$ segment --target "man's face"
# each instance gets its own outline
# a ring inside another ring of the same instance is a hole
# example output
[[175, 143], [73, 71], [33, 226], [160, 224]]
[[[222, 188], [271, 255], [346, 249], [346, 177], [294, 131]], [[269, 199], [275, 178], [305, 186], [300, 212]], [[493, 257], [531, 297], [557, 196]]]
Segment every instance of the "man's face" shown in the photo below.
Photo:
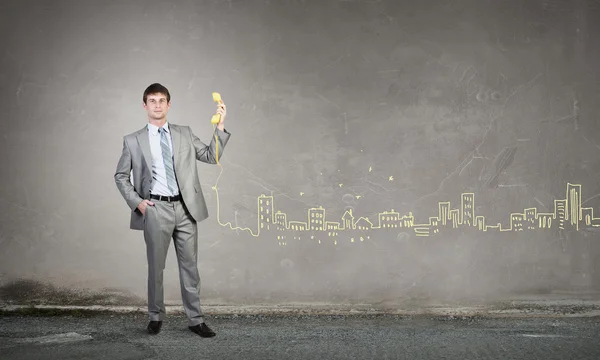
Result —
[[170, 107], [171, 103], [167, 101], [166, 95], [158, 93], [156, 94], [150, 94], [147, 96], [146, 103], [144, 106], [148, 114], [149, 118], [156, 120], [161, 120], [165, 118]]

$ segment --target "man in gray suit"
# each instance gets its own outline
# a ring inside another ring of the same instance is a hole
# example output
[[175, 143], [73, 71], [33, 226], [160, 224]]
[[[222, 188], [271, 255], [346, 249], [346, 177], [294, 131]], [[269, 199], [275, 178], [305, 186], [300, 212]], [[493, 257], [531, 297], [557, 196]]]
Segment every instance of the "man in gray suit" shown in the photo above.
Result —
[[209, 217], [199, 180], [196, 165], [197, 160], [211, 164], [217, 164], [217, 151], [220, 158], [231, 134], [223, 128], [227, 107], [221, 102], [216, 109], [221, 118], [215, 129], [210, 145], [206, 145], [193, 134], [189, 126], [177, 125], [167, 121], [166, 116], [171, 105], [169, 90], [160, 84], [154, 83], [145, 90], [143, 96], [143, 105], [148, 115], [148, 123], [142, 129], [124, 136], [122, 154], [118, 162], [114, 178], [118, 189], [131, 209], [130, 229], [143, 230], [147, 250], [148, 270], [148, 312], [150, 320], [147, 329], [150, 334], [158, 334], [166, 315], [163, 292], [163, 275], [169, 243], [172, 237], [177, 257], [182, 299], [190, 330], [203, 337], [212, 337], [216, 334], [205, 324], [200, 306], [199, 291], [200, 279], [197, 267], [197, 223]]

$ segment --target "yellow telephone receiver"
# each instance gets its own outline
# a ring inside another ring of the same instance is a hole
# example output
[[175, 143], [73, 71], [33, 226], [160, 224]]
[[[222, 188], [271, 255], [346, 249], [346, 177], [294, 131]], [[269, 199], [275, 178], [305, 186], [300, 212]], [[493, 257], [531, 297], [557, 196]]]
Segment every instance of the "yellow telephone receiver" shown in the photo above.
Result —
[[[221, 97], [219, 93], [215, 92], [212, 93], [213, 99], [213, 101], [218, 104], [222, 103]], [[221, 119], [221, 115], [220, 114], [216, 114], [212, 116], [211, 121], [212, 124], [217, 124], [219, 123]]]
[[[222, 100], [220, 94], [216, 92], [211, 93], [213, 97], [213, 101], [218, 104], [222, 104]], [[211, 124], [216, 125], [220, 122], [221, 118], [221, 114], [214, 114], [211, 119]], [[220, 166], [218, 158], [219, 158], [218, 145], [219, 143], [218, 138], [216, 133], [215, 131], [214, 137], [215, 135], [216, 145], [216, 164]]]

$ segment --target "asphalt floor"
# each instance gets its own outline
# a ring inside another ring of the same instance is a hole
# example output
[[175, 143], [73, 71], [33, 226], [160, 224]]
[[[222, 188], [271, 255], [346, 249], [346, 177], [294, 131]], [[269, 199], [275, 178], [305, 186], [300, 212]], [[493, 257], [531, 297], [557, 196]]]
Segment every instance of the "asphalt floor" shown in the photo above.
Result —
[[147, 317], [139, 313], [95, 313], [89, 314], [32, 316], [6, 315], [0, 317], [0, 359], [6, 359], [196, 359], [537, 359], [600, 359], [600, 317], [520, 317], [498, 318], [448, 316], [424, 316], [359, 315], [355, 316], [231, 315], [207, 316], [206, 322], [217, 334], [215, 338], [202, 338], [188, 330], [185, 316], [181, 314], [168, 315], [158, 336], [146, 333]]

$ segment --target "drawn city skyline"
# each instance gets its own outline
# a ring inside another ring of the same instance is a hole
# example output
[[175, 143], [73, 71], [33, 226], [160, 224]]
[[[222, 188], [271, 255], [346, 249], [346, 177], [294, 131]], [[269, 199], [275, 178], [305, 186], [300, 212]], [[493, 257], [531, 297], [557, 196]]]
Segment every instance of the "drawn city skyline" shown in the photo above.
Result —
[[582, 225], [600, 228], [600, 218], [595, 218], [591, 207], [582, 208], [582, 185], [567, 183], [565, 199], [554, 199], [554, 212], [538, 212], [536, 207], [524, 208], [522, 213], [514, 212], [509, 215], [509, 226], [504, 228], [500, 222], [488, 224], [485, 216], [475, 214], [475, 194], [471, 192], [461, 193], [459, 207], [451, 208], [451, 201], [438, 201], [437, 216], [430, 216], [427, 223], [416, 223], [412, 211], [402, 215], [392, 209], [377, 213], [375, 223], [366, 216], [355, 217], [352, 210], [346, 210], [339, 219], [328, 220], [327, 211], [321, 206], [307, 209], [307, 217], [303, 220], [289, 220], [286, 213], [276, 209], [274, 196], [261, 194], [257, 199], [257, 231], [248, 228], [234, 227], [229, 223], [222, 223], [219, 218], [219, 225], [228, 226], [233, 230], [247, 230], [252, 236], [257, 237], [266, 232], [276, 237], [280, 245], [287, 245], [288, 239], [298, 240], [305, 238], [321, 242], [321, 236], [333, 237], [334, 245], [346, 238], [351, 242], [362, 241], [370, 238], [372, 232], [395, 230], [412, 230], [418, 237], [433, 236], [439, 234], [444, 229], [472, 228], [482, 232], [493, 231], [506, 232], [556, 228], [561, 229], [568, 227], [578, 231]]

